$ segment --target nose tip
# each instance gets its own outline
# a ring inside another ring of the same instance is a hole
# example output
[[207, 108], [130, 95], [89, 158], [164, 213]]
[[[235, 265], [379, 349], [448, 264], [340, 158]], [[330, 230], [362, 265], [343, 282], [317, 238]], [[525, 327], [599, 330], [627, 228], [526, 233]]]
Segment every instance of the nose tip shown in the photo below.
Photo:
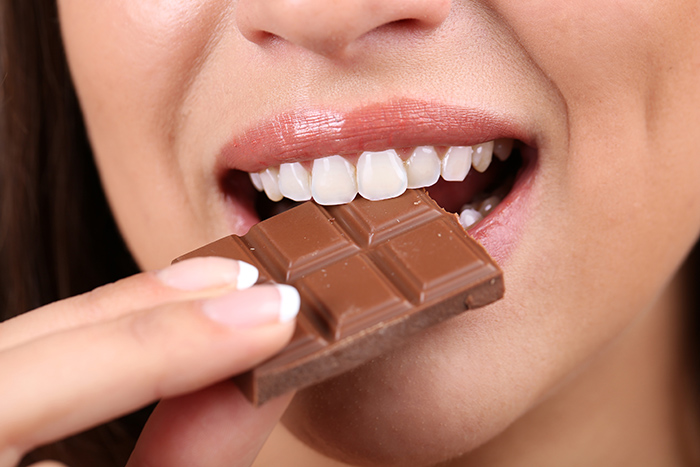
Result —
[[387, 25], [399, 23], [403, 31], [426, 30], [433, 29], [443, 23], [449, 13], [452, 0], [239, 0], [236, 9], [236, 18], [238, 27], [244, 37], [250, 41], [261, 45], [272, 36], [277, 37], [321, 55], [332, 56], [346, 49], [359, 38], [369, 32]]

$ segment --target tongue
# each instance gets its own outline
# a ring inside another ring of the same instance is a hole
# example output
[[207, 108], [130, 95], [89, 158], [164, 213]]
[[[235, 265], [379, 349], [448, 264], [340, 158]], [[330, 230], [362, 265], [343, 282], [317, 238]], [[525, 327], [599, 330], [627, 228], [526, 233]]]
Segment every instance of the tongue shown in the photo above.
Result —
[[484, 174], [472, 169], [463, 182], [449, 182], [440, 178], [436, 184], [427, 189], [431, 197], [444, 209], [450, 212], [459, 213], [463, 205], [468, 203], [473, 200], [476, 195], [493, 187], [498, 178], [500, 171], [490, 167]]

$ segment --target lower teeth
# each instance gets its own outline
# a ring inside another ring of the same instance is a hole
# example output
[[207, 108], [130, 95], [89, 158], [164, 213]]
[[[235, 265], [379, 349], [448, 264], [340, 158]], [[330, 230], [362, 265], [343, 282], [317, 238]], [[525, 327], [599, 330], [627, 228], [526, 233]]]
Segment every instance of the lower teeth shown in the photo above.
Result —
[[466, 229], [474, 225], [484, 218], [483, 217], [480, 212], [471, 208], [466, 208], [459, 214], [459, 219], [462, 226]]
[[465, 229], [467, 229], [473, 226], [479, 222], [491, 212], [493, 211], [498, 204], [503, 200], [500, 196], [492, 195], [479, 202], [471, 203], [464, 205], [461, 210], [459, 216], [460, 222]]
[[483, 201], [479, 207], [479, 211], [483, 217], [487, 216], [501, 201], [501, 198], [497, 196], [491, 196]]

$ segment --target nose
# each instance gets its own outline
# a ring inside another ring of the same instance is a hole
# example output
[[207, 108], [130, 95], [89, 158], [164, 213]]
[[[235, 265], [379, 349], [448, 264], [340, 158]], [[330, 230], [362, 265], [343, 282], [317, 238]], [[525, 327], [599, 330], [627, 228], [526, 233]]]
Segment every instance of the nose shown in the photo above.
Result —
[[357, 40], [371, 31], [378, 30], [384, 26], [393, 25], [407, 33], [432, 30], [442, 24], [448, 15], [451, 5], [451, 0], [239, 0], [236, 9], [236, 19], [238, 27], [244, 37], [253, 42], [262, 45], [272, 37], [277, 37], [321, 55], [332, 56], [342, 52]]

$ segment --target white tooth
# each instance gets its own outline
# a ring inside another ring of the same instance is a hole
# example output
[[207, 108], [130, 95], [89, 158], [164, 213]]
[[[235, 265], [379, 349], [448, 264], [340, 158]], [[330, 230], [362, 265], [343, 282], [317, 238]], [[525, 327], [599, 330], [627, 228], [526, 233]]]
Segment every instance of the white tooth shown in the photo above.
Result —
[[314, 161], [312, 169], [311, 186], [312, 196], [317, 203], [324, 205], [334, 205], [348, 203], [353, 200], [357, 193], [356, 171], [355, 166], [341, 156], [336, 155], [322, 158]]
[[249, 176], [252, 183], [255, 188], [260, 192], [264, 189], [262, 181], [260, 175], [257, 173], [249, 173]]
[[504, 161], [508, 158], [512, 151], [514, 143], [514, 140], [509, 138], [502, 138], [494, 141], [494, 146], [493, 153], [499, 160]]
[[473, 146], [472, 163], [473, 168], [481, 173], [487, 170], [492, 160], [494, 145], [493, 140], [488, 142], [484, 143]]
[[472, 148], [467, 146], [453, 146], [448, 149], [441, 162], [441, 174], [443, 178], [448, 181], [463, 181], [471, 168], [472, 162]]
[[470, 208], [468, 208], [463, 210], [460, 214], [459, 219], [462, 226], [466, 229], [470, 227], [478, 222], [483, 219], [483, 215], [480, 212]]
[[366, 199], [374, 201], [397, 197], [405, 192], [407, 187], [407, 174], [403, 162], [394, 149], [377, 152], [364, 152], [360, 157], [357, 164], [357, 182], [359, 194]]
[[280, 166], [279, 173], [279, 188], [282, 195], [295, 201], [305, 201], [311, 199], [310, 175], [308, 170], [299, 162], [293, 163], [285, 163]]
[[408, 160], [405, 163], [407, 175], [408, 188], [418, 188], [431, 186], [436, 183], [440, 175], [441, 161], [434, 147], [428, 146], [421, 146], [415, 148]]
[[278, 176], [280, 170], [276, 167], [271, 167], [259, 173], [263, 186], [265, 192], [269, 199], [273, 201], [280, 201], [283, 197], [279, 189]]
[[491, 196], [483, 201], [480, 206], [479, 209], [480, 214], [485, 217], [501, 202], [500, 198], [496, 196]]

